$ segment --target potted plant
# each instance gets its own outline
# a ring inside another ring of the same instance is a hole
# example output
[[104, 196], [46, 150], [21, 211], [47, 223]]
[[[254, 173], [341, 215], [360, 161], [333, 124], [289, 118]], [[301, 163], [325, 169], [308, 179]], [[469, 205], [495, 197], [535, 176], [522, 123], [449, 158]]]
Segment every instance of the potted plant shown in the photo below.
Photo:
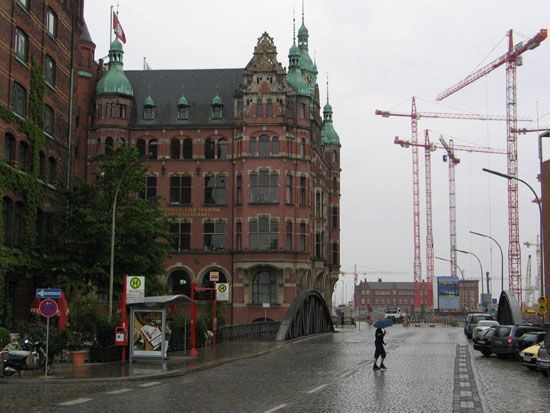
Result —
[[67, 329], [67, 344], [73, 360], [73, 364], [83, 364], [85, 360], [89, 348], [95, 343], [96, 339], [98, 319], [98, 307], [99, 303], [97, 297], [93, 294], [88, 294], [77, 297], [70, 307], [71, 310], [70, 315], [69, 325]]

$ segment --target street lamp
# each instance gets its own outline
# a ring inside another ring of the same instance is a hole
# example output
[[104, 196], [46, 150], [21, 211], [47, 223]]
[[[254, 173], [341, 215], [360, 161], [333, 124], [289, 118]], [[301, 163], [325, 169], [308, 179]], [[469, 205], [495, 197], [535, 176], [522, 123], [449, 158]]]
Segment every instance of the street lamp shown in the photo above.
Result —
[[[499, 172], [483, 168], [482, 170], [489, 173], [505, 178], [509, 180], [516, 180], [524, 184], [531, 190], [535, 197], [539, 210], [539, 220], [540, 242], [540, 249], [544, 255], [543, 242], [543, 225], [542, 204], [540, 199], [534, 189], [525, 181], [519, 178]], [[544, 297], [544, 259], [541, 259], [541, 272], [540, 289], [541, 287], [540, 296], [541, 298]], [[543, 136], [544, 138], [548, 132], [540, 135], [539, 138], [540, 143]], [[539, 147], [539, 156], [542, 157], [542, 154]]]
[[460, 253], [469, 254], [475, 257], [477, 260], [479, 264], [480, 268], [481, 288], [481, 293], [484, 294], [483, 281], [484, 283], [483, 274], [483, 270], [481, 262], [478, 256], [475, 254], [471, 252], [463, 250], [457, 249], [455, 250]]
[[495, 239], [488, 235], [472, 231], [468, 231], [472, 234], [487, 238], [488, 238], [496, 243], [499, 248], [501, 257], [501, 293], [504, 289], [504, 275], [503, 266], [504, 262], [503, 257], [503, 253], [502, 249], [500, 245]]

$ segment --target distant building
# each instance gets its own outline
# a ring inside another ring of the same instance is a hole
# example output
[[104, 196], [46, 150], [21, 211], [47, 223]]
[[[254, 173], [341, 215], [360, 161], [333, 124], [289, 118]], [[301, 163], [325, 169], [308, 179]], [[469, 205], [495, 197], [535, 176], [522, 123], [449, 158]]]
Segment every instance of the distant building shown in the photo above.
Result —
[[459, 280], [459, 297], [460, 309], [465, 312], [472, 311], [476, 311], [480, 310], [479, 299], [479, 280]]
[[354, 297], [354, 304], [357, 314], [363, 314], [363, 309], [367, 309], [367, 312], [371, 312], [374, 314], [382, 314], [386, 308], [393, 307], [398, 307], [409, 313], [410, 309], [414, 306], [414, 282], [384, 282], [379, 280], [375, 282], [362, 281], [355, 286]]

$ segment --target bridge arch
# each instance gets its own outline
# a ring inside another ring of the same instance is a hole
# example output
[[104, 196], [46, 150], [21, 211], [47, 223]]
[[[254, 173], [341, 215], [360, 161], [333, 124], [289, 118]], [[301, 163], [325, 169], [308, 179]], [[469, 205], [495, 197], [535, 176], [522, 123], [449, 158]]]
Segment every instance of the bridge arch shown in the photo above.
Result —
[[328, 332], [334, 332], [334, 327], [332, 323], [332, 318], [328, 307], [322, 295], [317, 290], [309, 290], [303, 292], [296, 296], [288, 309], [277, 334], [276, 341], [282, 341], [291, 339], [306, 335]]
[[517, 325], [522, 324], [522, 317], [520, 309], [516, 299], [513, 294], [509, 291], [502, 291], [499, 300], [497, 314], [497, 321], [501, 324], [506, 325], [510, 325], [514, 324]]

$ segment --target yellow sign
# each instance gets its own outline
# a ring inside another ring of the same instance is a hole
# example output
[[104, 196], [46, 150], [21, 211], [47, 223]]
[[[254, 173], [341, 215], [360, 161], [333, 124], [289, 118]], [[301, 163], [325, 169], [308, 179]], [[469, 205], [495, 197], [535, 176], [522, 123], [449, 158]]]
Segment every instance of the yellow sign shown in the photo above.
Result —
[[229, 301], [229, 284], [227, 283], [219, 283], [217, 284], [216, 285], [216, 300], [219, 301]]
[[540, 297], [538, 300], [538, 305], [541, 306], [546, 306], [547, 302], [545, 297]]

